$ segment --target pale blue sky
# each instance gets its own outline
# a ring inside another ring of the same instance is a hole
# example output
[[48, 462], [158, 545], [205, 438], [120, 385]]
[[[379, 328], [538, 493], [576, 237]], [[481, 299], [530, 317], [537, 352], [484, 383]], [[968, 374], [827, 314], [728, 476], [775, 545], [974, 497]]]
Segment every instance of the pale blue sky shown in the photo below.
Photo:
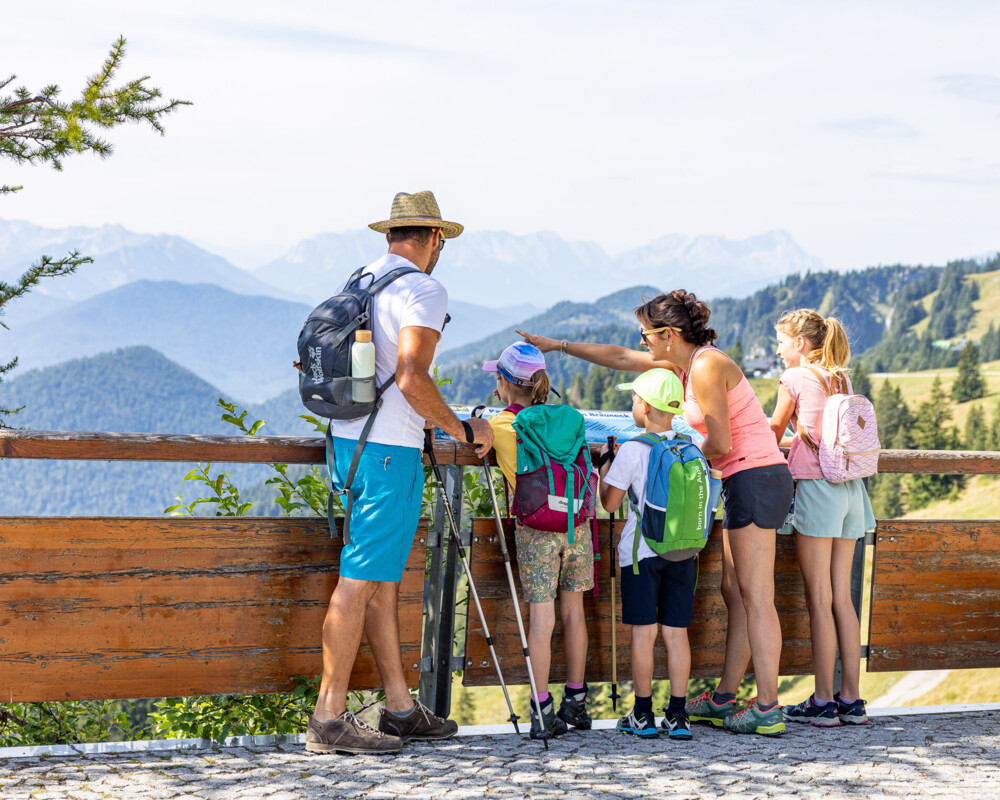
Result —
[[57, 81], [69, 93], [98, 66], [113, 38], [123, 32], [131, 43], [124, 76], [147, 74], [170, 95], [196, 101], [169, 121], [165, 140], [136, 129], [113, 133], [117, 153], [110, 161], [70, 160], [62, 174], [0, 166], [2, 181], [26, 183], [23, 194], [0, 201], [0, 215], [52, 226], [117, 222], [137, 231], [176, 233], [201, 242], [257, 247], [265, 255], [316, 233], [356, 229], [386, 214], [394, 191], [433, 188], [446, 216], [475, 229], [552, 230], [566, 237], [595, 240], [614, 253], [670, 233], [742, 236], [783, 228], [829, 268], [854, 268], [878, 263], [933, 262], [1000, 249], [1000, 2], [706, 2], [698, 4], [633, 0], [612, 2], [396, 3], [267, 2], [58, 2], [26, 4], [0, 30], [0, 71], [30, 86]]

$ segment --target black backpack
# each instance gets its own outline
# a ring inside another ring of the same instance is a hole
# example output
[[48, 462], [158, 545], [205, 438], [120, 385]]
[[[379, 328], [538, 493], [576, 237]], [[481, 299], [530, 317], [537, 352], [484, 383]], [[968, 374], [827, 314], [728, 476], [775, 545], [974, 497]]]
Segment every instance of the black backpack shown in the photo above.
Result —
[[369, 330], [375, 294], [403, 275], [421, 271], [414, 267], [402, 267], [393, 270], [378, 280], [371, 279], [367, 286], [362, 287], [363, 267], [354, 272], [341, 292], [316, 307], [307, 318], [298, 337], [299, 392], [303, 403], [308, 410], [327, 419], [352, 420], [371, 414], [377, 409], [381, 395], [395, 380], [394, 374], [374, 392], [374, 402], [364, 403], [354, 402], [352, 395], [352, 384], [361, 381], [374, 383], [376, 378], [356, 379], [351, 378], [351, 348], [356, 330]]
[[[376, 281], [369, 274], [370, 282], [365, 286], [361, 285], [364, 267], [354, 271], [342, 291], [318, 306], [310, 313], [298, 337], [299, 368], [299, 388], [302, 401], [308, 410], [328, 419], [350, 420], [368, 416], [354, 452], [343, 490], [331, 489], [328, 505], [328, 521], [332, 537], [336, 535], [333, 508], [333, 497], [345, 496], [344, 544], [350, 543], [349, 526], [353, 503], [351, 487], [363, 449], [381, 405], [383, 393], [396, 381], [394, 373], [374, 392], [374, 401], [366, 403], [354, 402], [352, 395], [352, 384], [361, 380], [375, 382], [375, 378], [355, 379], [351, 377], [351, 348], [356, 330], [368, 330], [373, 311], [373, 299], [378, 292], [403, 275], [420, 272], [416, 267], [399, 267]], [[335, 460], [331, 430], [328, 422], [326, 433], [327, 466], [332, 477]]]

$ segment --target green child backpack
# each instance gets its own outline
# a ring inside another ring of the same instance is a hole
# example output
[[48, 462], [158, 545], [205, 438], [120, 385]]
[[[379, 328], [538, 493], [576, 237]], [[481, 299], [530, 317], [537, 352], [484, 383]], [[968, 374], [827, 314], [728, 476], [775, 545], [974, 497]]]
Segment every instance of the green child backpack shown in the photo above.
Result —
[[636, 532], [633, 547], [633, 573], [639, 575], [638, 562], [639, 536], [660, 557], [670, 561], [682, 561], [697, 555], [705, 545], [713, 524], [721, 489], [721, 480], [713, 475], [699, 447], [683, 434], [676, 434], [671, 438], [647, 432], [631, 440], [651, 447], [647, 471], [645, 495], [642, 509], [638, 508], [636, 499], [630, 489], [629, 499], [637, 517]]

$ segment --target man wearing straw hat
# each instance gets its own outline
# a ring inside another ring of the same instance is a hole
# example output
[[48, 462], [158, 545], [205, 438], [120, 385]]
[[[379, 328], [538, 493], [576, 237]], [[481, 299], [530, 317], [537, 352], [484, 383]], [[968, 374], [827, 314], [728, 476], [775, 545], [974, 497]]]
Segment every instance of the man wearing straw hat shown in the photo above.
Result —
[[[479, 444], [478, 454], [485, 455], [492, 443], [492, 429], [484, 419], [459, 420], [439, 393], [430, 372], [445, 321], [448, 297], [445, 288], [431, 275], [447, 239], [458, 237], [464, 226], [443, 220], [433, 194], [426, 190], [415, 194], [399, 193], [394, 198], [389, 219], [368, 226], [386, 235], [389, 253], [363, 270], [375, 280], [403, 266], [419, 270], [400, 276], [375, 295], [370, 324], [375, 351], [376, 383], [381, 386], [395, 373], [395, 383], [386, 390], [351, 485], [354, 498], [349, 540], [342, 550], [339, 578], [322, 629], [323, 673], [317, 704], [306, 733], [306, 749], [313, 752], [394, 753], [409, 739], [444, 739], [456, 734], [457, 724], [434, 714], [410, 695], [403, 671], [399, 638], [398, 605], [399, 586], [417, 528], [423, 489], [421, 458], [425, 421], [464, 442]], [[385, 702], [377, 731], [356, 718], [346, 706], [346, 693], [363, 632], [368, 639], [384, 685]], [[331, 482], [342, 487], [366, 418], [331, 422], [333, 451]]]

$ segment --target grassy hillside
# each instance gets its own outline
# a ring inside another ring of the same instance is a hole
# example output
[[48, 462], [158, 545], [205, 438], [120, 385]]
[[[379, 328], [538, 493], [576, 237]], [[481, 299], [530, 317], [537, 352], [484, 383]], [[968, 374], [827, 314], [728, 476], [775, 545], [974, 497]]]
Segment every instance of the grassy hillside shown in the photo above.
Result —
[[[905, 373], [873, 373], [870, 377], [874, 391], [878, 390], [886, 379], [899, 388], [904, 399], [911, 409], [915, 411], [919, 404], [929, 399], [935, 378], [940, 377], [945, 394], [950, 396], [952, 386], [957, 376], [957, 370], [953, 368], [943, 368]], [[1000, 361], [993, 361], [980, 366], [987, 385], [987, 396], [959, 404], [951, 404], [953, 422], [959, 429], [963, 428], [966, 418], [973, 407], [980, 406], [990, 414], [1000, 398]]]

